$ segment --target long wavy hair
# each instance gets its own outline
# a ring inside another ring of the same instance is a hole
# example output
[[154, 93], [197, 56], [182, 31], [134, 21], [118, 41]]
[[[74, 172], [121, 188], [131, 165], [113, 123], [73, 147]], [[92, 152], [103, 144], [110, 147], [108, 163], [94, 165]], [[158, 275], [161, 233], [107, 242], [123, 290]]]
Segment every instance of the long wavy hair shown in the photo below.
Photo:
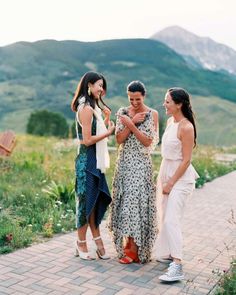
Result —
[[192, 124], [194, 128], [194, 148], [196, 145], [197, 132], [196, 129], [195, 116], [193, 112], [190, 100], [190, 96], [188, 92], [185, 89], [177, 87], [174, 87], [167, 90], [167, 92], [171, 97], [175, 104], [182, 104], [181, 109], [182, 112], [185, 118], [187, 118]]
[[105, 79], [103, 75], [99, 73], [90, 71], [84, 74], [79, 82], [75, 93], [71, 103], [71, 107], [72, 111], [76, 112], [79, 104], [79, 100], [81, 97], [85, 97], [85, 104], [89, 104], [92, 108], [95, 108], [95, 102], [98, 106], [98, 107], [102, 109], [102, 108], [99, 104], [100, 101], [104, 107], [105, 106], [109, 109], [110, 109], [104, 102], [100, 96], [99, 102], [94, 98], [92, 93], [89, 95], [88, 93], [89, 83], [93, 84], [97, 82], [98, 80], [102, 79], [103, 81], [103, 94], [101, 95], [105, 95], [107, 87], [107, 84]]

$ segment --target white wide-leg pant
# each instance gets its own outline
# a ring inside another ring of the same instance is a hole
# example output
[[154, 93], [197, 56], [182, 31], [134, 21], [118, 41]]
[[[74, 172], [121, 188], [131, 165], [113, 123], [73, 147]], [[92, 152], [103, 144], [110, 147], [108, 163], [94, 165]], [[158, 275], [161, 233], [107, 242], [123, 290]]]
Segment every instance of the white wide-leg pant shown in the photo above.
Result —
[[159, 205], [160, 221], [160, 229], [156, 243], [154, 247], [155, 253], [152, 253], [157, 257], [167, 257], [171, 256], [182, 260], [182, 256], [183, 240], [181, 228], [181, 222], [184, 212], [185, 205], [188, 198], [192, 195], [195, 185], [194, 183], [186, 183], [182, 181], [174, 186], [171, 191], [169, 195], [160, 195], [159, 197], [160, 207]]

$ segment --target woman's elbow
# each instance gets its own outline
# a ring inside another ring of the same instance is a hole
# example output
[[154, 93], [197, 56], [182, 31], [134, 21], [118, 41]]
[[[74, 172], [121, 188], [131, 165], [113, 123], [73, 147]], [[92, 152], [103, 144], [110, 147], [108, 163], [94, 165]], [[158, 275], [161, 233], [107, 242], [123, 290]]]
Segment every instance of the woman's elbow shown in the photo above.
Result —
[[191, 164], [191, 160], [189, 159], [185, 159], [187, 160], [183, 160], [183, 162], [186, 167], [187, 169], [190, 164]]
[[88, 147], [89, 146], [93, 144], [91, 140], [83, 140], [83, 144]]
[[116, 136], [116, 141], [119, 145], [123, 143], [123, 141], [121, 137], [120, 136]]

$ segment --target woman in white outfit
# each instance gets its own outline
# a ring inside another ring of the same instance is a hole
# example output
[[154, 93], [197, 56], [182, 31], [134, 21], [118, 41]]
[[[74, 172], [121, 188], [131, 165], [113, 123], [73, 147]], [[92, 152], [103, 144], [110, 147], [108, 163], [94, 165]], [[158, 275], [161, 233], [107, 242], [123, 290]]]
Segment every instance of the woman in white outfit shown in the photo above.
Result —
[[196, 144], [197, 133], [189, 95], [183, 88], [170, 88], [167, 92], [165, 98], [164, 105], [167, 115], [172, 116], [168, 119], [166, 129], [162, 138], [161, 154], [162, 154], [162, 161], [158, 178], [157, 190], [158, 190], [160, 206], [160, 230], [155, 249], [158, 261], [170, 263], [167, 273], [159, 277], [161, 281], [176, 281], [184, 278], [182, 267], [182, 242], [181, 221], [183, 214], [186, 201], [193, 192], [195, 185], [195, 180], [199, 176], [191, 164], [191, 158], [193, 149]]

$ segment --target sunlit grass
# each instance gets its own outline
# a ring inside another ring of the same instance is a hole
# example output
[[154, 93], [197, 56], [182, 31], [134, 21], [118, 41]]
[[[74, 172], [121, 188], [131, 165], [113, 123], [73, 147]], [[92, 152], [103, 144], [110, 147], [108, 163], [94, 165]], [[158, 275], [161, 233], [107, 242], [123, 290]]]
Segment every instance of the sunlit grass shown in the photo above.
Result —
[[[76, 141], [68, 140], [60, 140], [56, 138], [49, 138], [26, 135], [18, 135], [16, 147], [12, 155], [9, 159], [0, 159], [0, 253], [6, 253], [18, 248], [24, 247], [41, 238], [54, 236], [52, 234], [67, 232], [75, 229], [75, 220], [74, 216], [75, 212], [74, 191], [74, 161], [77, 152]], [[236, 169], [236, 163], [230, 164], [217, 163], [214, 157], [216, 153], [225, 152], [225, 150], [210, 147], [200, 146], [194, 150], [193, 161], [194, 165], [200, 175], [197, 186], [202, 186], [206, 182]], [[110, 152], [111, 160], [111, 166], [108, 170], [106, 175], [109, 188], [111, 188], [116, 158], [116, 150]], [[154, 181], [156, 181], [161, 160], [160, 154], [153, 155]], [[156, 149], [160, 152], [160, 146]]]

